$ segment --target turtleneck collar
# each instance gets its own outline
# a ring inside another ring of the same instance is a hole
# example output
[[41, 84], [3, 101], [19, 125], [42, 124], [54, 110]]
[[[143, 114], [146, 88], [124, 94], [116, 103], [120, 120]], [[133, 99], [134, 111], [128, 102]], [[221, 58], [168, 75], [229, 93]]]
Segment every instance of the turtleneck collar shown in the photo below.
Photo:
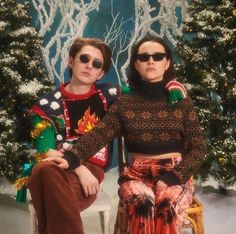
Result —
[[166, 87], [167, 81], [164, 80], [156, 82], [151, 82], [145, 81], [141, 79], [139, 79], [139, 90], [145, 93], [146, 94], [156, 98], [161, 99], [167, 97], [167, 93]]

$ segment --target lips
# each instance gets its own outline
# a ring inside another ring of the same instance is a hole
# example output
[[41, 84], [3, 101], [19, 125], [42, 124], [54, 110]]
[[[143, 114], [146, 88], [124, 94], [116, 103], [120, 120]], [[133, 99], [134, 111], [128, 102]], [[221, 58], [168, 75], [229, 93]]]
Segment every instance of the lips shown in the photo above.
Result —
[[154, 68], [147, 68], [146, 71], [152, 72], [157, 70]]
[[81, 73], [85, 76], [90, 76], [92, 75], [88, 72], [84, 71]]

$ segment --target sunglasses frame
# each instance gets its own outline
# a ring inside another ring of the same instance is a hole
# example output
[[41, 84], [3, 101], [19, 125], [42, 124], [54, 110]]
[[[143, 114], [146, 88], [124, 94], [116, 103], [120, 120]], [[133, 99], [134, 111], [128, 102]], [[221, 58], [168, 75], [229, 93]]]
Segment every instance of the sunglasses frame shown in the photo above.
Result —
[[[80, 62], [86, 64], [91, 60], [91, 57], [87, 54], [81, 54], [79, 57]], [[98, 69], [104, 68], [103, 67], [103, 62], [99, 61], [98, 59], [94, 59], [92, 62], [92, 64], [93, 68]]]
[[147, 62], [151, 59], [149, 58], [152, 57], [153, 61], [157, 62], [158, 61], [162, 61], [167, 55], [164, 51], [163, 53], [159, 52], [156, 52], [158, 53], [151, 54], [151, 55], [146, 53], [138, 54], [135, 56], [135, 59], [140, 61], [141, 62]]

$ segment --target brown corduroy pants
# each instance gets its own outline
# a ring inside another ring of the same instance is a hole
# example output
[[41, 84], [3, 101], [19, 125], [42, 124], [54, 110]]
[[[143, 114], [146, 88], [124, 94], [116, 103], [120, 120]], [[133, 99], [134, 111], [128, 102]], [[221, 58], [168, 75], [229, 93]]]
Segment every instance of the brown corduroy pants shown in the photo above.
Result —
[[[80, 216], [80, 212], [90, 206], [96, 198], [96, 196], [85, 197], [80, 183], [76, 174], [72, 171], [62, 169], [56, 164], [52, 162], [41, 162], [34, 167], [33, 171], [28, 184], [32, 199], [33, 204], [37, 214], [39, 234], [84, 234], [82, 221]], [[102, 168], [86, 162], [85, 164], [94, 175], [98, 178], [99, 182], [103, 179], [104, 173]]]

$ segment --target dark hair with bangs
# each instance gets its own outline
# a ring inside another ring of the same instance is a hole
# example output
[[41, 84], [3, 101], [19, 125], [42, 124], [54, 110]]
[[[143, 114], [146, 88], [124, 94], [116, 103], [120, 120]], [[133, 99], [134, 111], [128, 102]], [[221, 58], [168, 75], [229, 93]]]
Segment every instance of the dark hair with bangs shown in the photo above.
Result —
[[136, 69], [134, 64], [136, 60], [136, 56], [141, 45], [144, 43], [149, 41], [158, 43], [162, 45], [164, 47], [167, 59], [170, 60], [170, 65], [169, 67], [164, 74], [164, 78], [163, 79], [167, 82], [174, 79], [175, 77], [175, 73], [172, 55], [172, 53], [168, 45], [162, 38], [150, 35], [146, 35], [144, 38], [139, 41], [132, 47], [131, 54], [130, 62], [129, 67], [128, 78], [129, 86], [132, 88], [139, 88], [139, 83], [140, 85], [139, 79], [140, 81], [141, 77], [139, 73]]

